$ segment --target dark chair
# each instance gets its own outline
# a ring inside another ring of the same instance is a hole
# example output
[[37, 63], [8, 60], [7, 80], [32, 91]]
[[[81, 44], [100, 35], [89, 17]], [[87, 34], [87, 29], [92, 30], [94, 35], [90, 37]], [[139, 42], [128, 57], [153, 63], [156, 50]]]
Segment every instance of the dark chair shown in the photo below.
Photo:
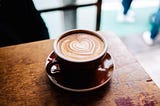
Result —
[[48, 30], [39, 13], [35, 8], [33, 3], [32, 0], [4, 0], [0, 1], [0, 40], [0, 47], [23, 43], [35, 41], [40, 40], [49, 39], [49, 35]]

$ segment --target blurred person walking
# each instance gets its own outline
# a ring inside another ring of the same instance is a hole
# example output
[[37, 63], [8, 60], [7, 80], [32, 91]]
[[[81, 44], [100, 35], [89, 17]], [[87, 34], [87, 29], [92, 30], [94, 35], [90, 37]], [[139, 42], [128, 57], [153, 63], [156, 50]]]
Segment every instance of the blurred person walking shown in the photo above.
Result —
[[150, 31], [148, 31], [144, 32], [142, 36], [144, 41], [147, 45], [153, 45], [155, 40], [157, 36], [159, 31], [160, 21], [160, 7], [156, 13], [155, 17], [153, 21], [152, 28], [151, 27]]
[[126, 22], [133, 23], [135, 21], [134, 16], [134, 12], [130, 10], [131, 4], [133, 0], [122, 0], [122, 9], [123, 7], [122, 12], [119, 13], [117, 19], [118, 22]]

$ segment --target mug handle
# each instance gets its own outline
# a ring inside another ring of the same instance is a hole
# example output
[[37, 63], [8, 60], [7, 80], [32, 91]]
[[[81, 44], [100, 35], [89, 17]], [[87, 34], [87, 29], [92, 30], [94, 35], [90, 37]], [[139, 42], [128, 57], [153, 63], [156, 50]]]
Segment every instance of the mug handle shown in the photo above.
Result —
[[103, 64], [100, 65], [98, 69], [102, 71], [107, 69], [108, 70], [113, 69], [114, 68], [113, 63], [111, 56], [109, 52], [106, 52], [106, 53], [103, 58], [102, 61]]
[[57, 74], [60, 73], [59, 62], [55, 59], [54, 59], [48, 63], [46, 67], [46, 70], [47, 74], [53, 77]]

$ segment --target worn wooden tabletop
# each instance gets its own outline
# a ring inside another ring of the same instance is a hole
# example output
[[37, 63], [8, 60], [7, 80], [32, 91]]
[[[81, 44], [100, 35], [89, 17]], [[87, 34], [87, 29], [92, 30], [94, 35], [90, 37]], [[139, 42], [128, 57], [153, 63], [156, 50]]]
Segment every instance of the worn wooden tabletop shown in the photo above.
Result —
[[53, 40], [46, 40], [23, 44], [12, 46], [4, 47], [0, 48], [0, 106], [42, 106], [40, 105], [47, 106], [86, 106], [91, 105], [96, 106], [160, 106], [160, 90], [155, 84], [145, 71], [135, 59], [128, 51], [124, 45], [117, 36], [112, 33], [98, 32], [105, 36], [108, 41], [109, 50], [108, 50], [112, 57], [114, 62], [115, 69], [112, 78], [109, 83], [100, 88], [93, 91], [86, 92], [82, 93], [77, 93], [63, 90], [54, 85], [48, 78], [45, 71], [45, 61], [48, 55], [53, 49]]

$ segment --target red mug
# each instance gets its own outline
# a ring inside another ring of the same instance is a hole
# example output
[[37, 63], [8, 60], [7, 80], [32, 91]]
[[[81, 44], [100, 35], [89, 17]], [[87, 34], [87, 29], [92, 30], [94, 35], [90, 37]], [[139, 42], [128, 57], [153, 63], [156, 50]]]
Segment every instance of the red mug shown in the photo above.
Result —
[[[58, 73], [60, 72], [61, 73], [67, 78], [69, 78], [73, 80], [80, 79], [81, 79], [84, 77], [89, 78], [89, 76], [93, 76], [95, 71], [104, 60], [105, 56], [107, 52], [108, 46], [105, 37], [98, 33], [94, 31], [81, 29], [75, 29], [65, 32], [54, 41], [54, 51], [55, 59], [47, 66], [50, 67], [53, 65], [55, 65], [55, 69], [54, 70], [53, 72], [46, 72], [50, 75], [53, 76]], [[58, 64], [58, 67], [56, 67], [57, 66], [56, 64]]]

